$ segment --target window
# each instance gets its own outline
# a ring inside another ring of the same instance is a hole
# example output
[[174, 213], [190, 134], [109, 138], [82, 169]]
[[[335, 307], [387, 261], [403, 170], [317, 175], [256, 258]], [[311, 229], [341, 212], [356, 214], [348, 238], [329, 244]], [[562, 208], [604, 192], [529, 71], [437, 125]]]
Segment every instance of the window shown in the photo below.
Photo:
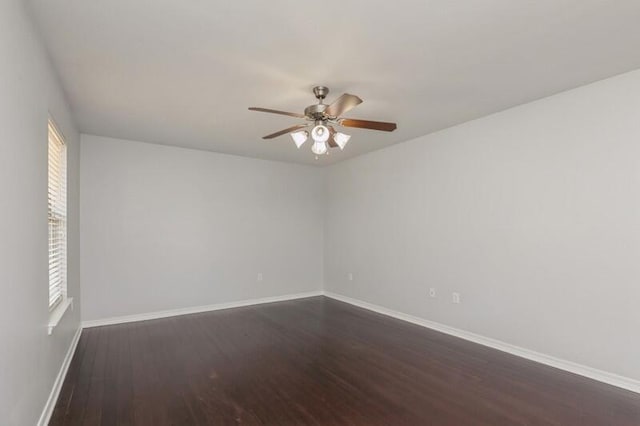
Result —
[[48, 127], [48, 239], [49, 261], [49, 309], [52, 310], [66, 298], [67, 248], [67, 205], [66, 200], [67, 196], [66, 185], [66, 146], [61, 134], [56, 128], [52, 120], [49, 120]]

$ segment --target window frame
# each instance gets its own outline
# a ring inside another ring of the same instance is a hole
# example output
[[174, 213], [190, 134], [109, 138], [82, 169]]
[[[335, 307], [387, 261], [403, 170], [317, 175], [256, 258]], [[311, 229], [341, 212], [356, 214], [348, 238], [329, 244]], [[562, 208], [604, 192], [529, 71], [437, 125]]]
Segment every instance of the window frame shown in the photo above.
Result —
[[[50, 314], [61, 306], [66, 306], [67, 297], [68, 235], [68, 224], [67, 157], [68, 147], [64, 135], [53, 118], [49, 114], [47, 129], [47, 189], [48, 257], [48, 305]], [[58, 274], [57, 283], [53, 283], [52, 268], [56, 268], [54, 272]], [[56, 154], [52, 154], [52, 139], [55, 146], [60, 152]], [[52, 176], [52, 166], [56, 166], [58, 170]], [[54, 296], [53, 289], [57, 289], [58, 294]], [[51, 180], [54, 175], [56, 180]], [[54, 256], [58, 256], [57, 262]]]

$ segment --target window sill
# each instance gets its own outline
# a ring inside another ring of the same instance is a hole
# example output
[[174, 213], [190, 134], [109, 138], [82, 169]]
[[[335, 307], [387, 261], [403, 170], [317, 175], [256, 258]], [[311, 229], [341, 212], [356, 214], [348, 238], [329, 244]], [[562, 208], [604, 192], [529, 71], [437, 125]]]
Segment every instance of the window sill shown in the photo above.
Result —
[[48, 326], [48, 335], [52, 335], [54, 328], [58, 325], [65, 313], [70, 306], [73, 311], [73, 298], [67, 298], [61, 302], [50, 312]]

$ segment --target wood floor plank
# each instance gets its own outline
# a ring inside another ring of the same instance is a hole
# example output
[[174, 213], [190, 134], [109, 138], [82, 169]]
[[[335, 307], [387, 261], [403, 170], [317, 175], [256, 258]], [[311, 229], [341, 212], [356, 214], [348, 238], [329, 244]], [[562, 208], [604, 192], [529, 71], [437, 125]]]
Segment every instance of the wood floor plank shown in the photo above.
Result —
[[366, 425], [579, 425], [636, 426], [640, 424], [640, 395], [457, 338], [322, 297], [305, 299], [84, 330], [52, 417], [51, 425]]

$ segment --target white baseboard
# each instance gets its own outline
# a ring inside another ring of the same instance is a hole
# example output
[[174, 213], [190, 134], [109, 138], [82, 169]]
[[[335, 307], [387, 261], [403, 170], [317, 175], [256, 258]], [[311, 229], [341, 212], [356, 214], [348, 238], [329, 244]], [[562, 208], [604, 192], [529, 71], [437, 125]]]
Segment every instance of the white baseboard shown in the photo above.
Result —
[[480, 335], [421, 318], [406, 314], [373, 304], [334, 293], [325, 291], [324, 296], [398, 319], [428, 328], [505, 352], [553, 367], [638, 393], [640, 393], [640, 381], [618, 375], [561, 359]]
[[57, 401], [69, 367], [79, 341], [82, 331], [82, 327], [79, 327], [73, 338], [66, 354], [49, 396], [37, 424], [39, 426], [47, 426], [49, 422]]
[[86, 328], [117, 324], [140, 321], [150, 320], [175, 316], [227, 309], [254, 305], [306, 298], [324, 295], [322, 290], [308, 292], [253, 299], [193, 307], [168, 310], [107, 318], [95, 320], [82, 321], [82, 327]]

